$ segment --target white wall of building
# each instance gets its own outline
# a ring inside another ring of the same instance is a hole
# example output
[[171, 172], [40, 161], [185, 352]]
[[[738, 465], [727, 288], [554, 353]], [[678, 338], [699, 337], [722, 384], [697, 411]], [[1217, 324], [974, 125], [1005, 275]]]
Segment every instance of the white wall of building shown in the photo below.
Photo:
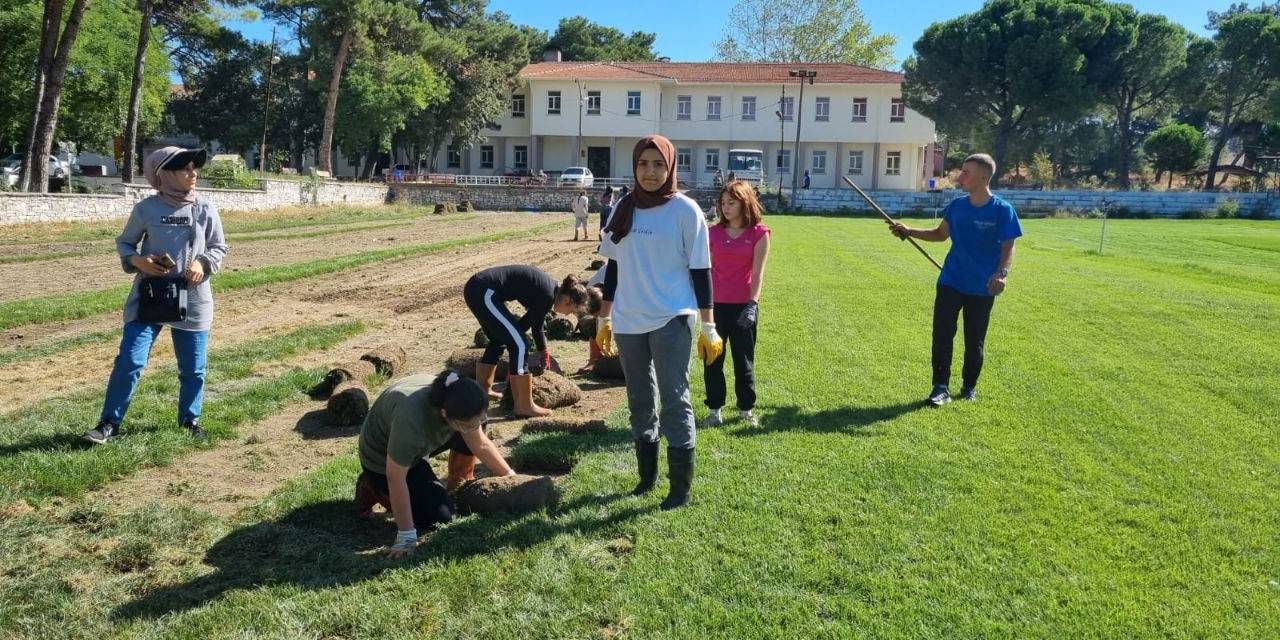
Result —
[[[639, 137], [655, 132], [668, 136], [678, 148], [691, 150], [690, 170], [680, 172], [680, 179], [709, 183], [716, 170], [707, 168], [706, 151], [718, 148], [720, 166], [727, 170], [727, 155], [730, 148], [752, 148], [764, 150], [769, 181], [777, 181], [776, 158], [780, 133], [799, 173], [809, 168], [812, 188], [844, 188], [840, 176], [847, 175], [863, 189], [919, 189], [924, 184], [922, 148], [936, 139], [933, 122], [909, 108], [900, 123], [891, 120], [891, 102], [900, 96], [900, 86], [888, 84], [807, 84], [797, 114], [780, 124], [775, 112], [780, 110], [781, 85], [685, 84], [639, 80], [584, 81], [540, 80], [534, 78], [513, 93], [525, 96], [523, 117], [512, 117], [510, 103], [486, 141], [464, 153], [462, 167], [448, 168], [443, 148], [436, 162], [440, 171], [486, 175], [506, 173], [516, 169], [516, 146], [527, 148], [527, 169], [556, 173], [570, 166], [586, 166], [588, 147], [610, 147], [610, 176], [630, 177], [630, 152]], [[627, 115], [627, 97], [629, 91], [640, 91], [640, 115]], [[494, 145], [494, 168], [480, 167], [481, 145]], [[591, 91], [600, 91], [600, 114], [590, 114], [584, 101]], [[862, 151], [862, 171], [850, 172], [848, 152]], [[720, 117], [708, 119], [708, 97], [720, 97]], [[560, 91], [560, 114], [548, 113], [548, 95]], [[744, 117], [743, 97], [755, 98], [755, 119]], [[814, 165], [813, 150], [826, 151], [826, 166], [820, 173]], [[689, 119], [679, 117], [679, 96], [690, 96]], [[888, 171], [889, 152], [901, 153], [897, 175]], [[819, 98], [825, 98], [829, 107], [826, 119], [819, 119], [815, 110]], [[866, 100], [866, 118], [854, 117], [855, 99]], [[786, 96], [799, 103], [799, 84], [786, 86]], [[799, 123], [801, 149], [794, 148]], [[790, 172], [782, 174], [784, 184], [790, 186]], [[579, 125], [579, 95], [584, 97]]]

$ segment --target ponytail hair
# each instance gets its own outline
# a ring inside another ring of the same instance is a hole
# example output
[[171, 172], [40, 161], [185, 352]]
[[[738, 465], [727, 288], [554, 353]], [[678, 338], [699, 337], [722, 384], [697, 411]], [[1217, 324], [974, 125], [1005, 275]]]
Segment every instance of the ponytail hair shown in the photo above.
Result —
[[575, 275], [569, 274], [556, 289], [556, 296], [566, 296], [572, 304], [582, 312], [592, 315], [597, 314], [602, 306], [603, 298], [601, 291], [595, 287], [588, 287], [585, 282]]
[[489, 405], [489, 397], [475, 380], [461, 375], [456, 370], [446, 369], [436, 376], [429, 390], [428, 399], [432, 407], [443, 411], [448, 418], [458, 420], [467, 420], [481, 414]]

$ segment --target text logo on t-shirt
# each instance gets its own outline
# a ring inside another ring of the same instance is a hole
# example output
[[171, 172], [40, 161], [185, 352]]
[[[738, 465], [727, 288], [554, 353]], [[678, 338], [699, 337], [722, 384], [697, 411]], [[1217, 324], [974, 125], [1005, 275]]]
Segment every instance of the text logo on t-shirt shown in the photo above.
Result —
[[185, 226], [190, 224], [190, 218], [186, 216], [163, 216], [160, 220], [161, 224], [170, 225], [180, 225]]
[[974, 220], [973, 223], [978, 229], [985, 231], [995, 227], [997, 222], [989, 220]]

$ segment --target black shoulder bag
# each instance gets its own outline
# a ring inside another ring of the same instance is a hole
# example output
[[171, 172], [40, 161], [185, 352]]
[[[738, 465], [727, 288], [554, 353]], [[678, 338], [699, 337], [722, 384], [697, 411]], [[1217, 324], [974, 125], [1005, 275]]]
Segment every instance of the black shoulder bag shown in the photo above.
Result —
[[[188, 306], [188, 285], [185, 277], [143, 277], [139, 284], [139, 298], [138, 321], [153, 324], [159, 323], [186, 321]], [[189, 259], [194, 250], [194, 242], [196, 231], [196, 213], [194, 205], [191, 211], [191, 234], [188, 245], [188, 253]]]

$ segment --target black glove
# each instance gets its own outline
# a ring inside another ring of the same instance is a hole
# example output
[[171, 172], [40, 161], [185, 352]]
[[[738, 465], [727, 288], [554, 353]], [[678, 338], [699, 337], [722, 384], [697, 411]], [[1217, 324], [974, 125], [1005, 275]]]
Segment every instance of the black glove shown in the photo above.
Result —
[[758, 320], [758, 303], [754, 301], [750, 301], [744, 307], [737, 321], [738, 326], [745, 329], [749, 329], [755, 326]]

